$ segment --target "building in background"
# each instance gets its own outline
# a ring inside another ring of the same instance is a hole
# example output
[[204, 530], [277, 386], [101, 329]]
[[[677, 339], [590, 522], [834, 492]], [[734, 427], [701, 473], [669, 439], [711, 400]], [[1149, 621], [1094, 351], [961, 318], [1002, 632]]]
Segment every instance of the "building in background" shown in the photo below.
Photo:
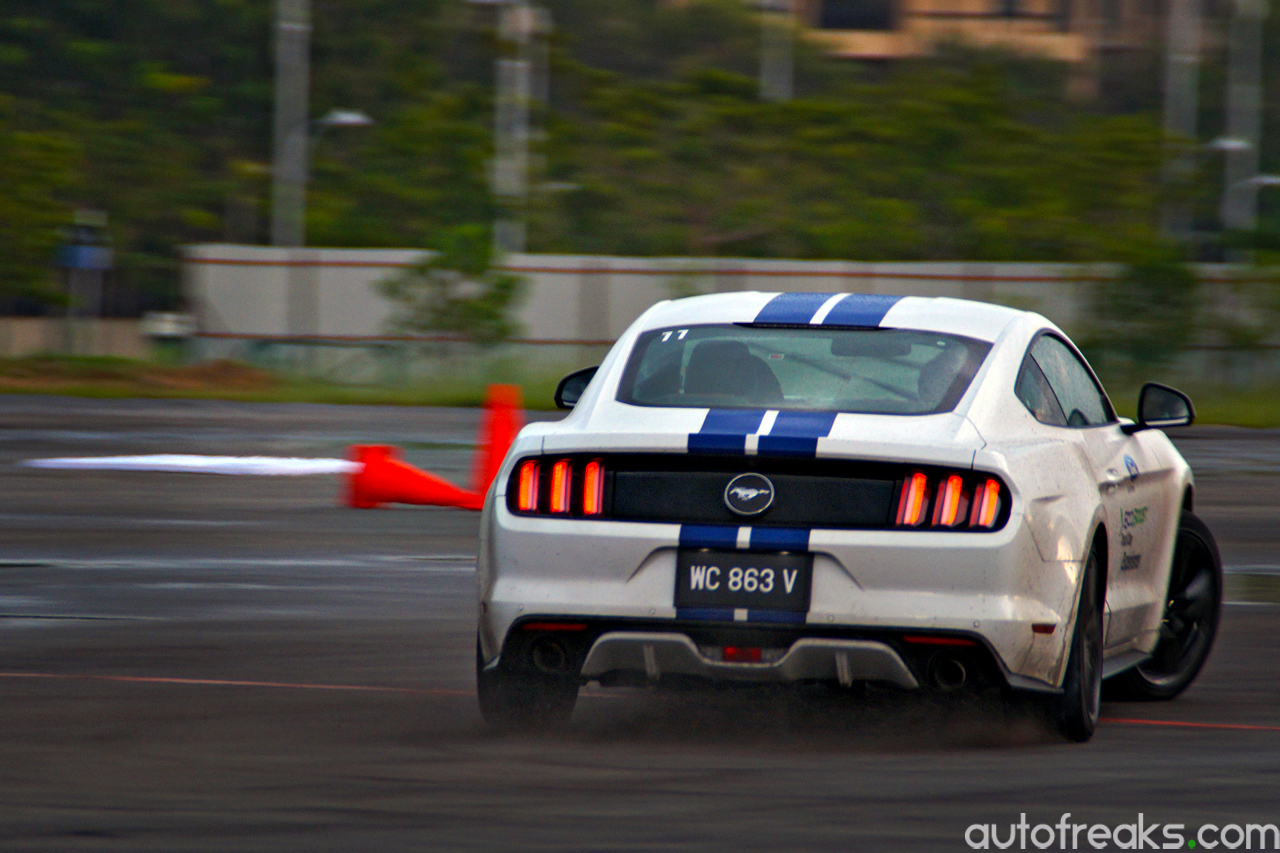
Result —
[[1164, 4], [1156, 0], [794, 0], [798, 22], [835, 55], [852, 59], [875, 60], [927, 55], [939, 45], [950, 41], [982, 47], [1001, 47], [1034, 56], [1081, 64], [1106, 51], [1136, 49], [1153, 45], [1162, 36]]

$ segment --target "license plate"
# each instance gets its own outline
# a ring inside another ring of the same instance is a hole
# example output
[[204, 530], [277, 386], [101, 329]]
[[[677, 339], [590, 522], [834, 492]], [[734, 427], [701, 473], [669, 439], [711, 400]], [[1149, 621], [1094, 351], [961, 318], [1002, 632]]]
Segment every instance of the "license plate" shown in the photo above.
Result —
[[813, 556], [806, 554], [786, 554], [704, 549], [679, 549], [677, 558], [675, 607], [701, 607], [778, 610], [807, 612], [809, 608]]

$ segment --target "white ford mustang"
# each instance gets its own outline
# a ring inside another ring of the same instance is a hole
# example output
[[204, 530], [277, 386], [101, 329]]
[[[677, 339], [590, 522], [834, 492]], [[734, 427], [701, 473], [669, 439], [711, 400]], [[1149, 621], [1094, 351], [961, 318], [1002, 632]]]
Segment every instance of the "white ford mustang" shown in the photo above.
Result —
[[1132, 698], [1172, 699], [1192, 681], [1211, 650], [1223, 590], [1220, 561], [1211, 533], [1191, 512], [1194, 492], [1190, 468], [1159, 428], [1189, 424], [1194, 413], [1185, 395], [1154, 383], [1143, 387], [1137, 424], [1118, 417], [1092, 370], [1063, 333], [1040, 315], [972, 301], [873, 295], [751, 292], [696, 297], [657, 304], [630, 326], [600, 366], [565, 377], [556, 400], [573, 411], [561, 422], [529, 424], [514, 443], [483, 509], [479, 555], [478, 689], [482, 713], [495, 725], [545, 726], [568, 718], [582, 683], [643, 684], [695, 679], [892, 685], [907, 690], [1000, 689], [1038, 694], [1064, 737], [1085, 741], [1096, 727], [1102, 684]]

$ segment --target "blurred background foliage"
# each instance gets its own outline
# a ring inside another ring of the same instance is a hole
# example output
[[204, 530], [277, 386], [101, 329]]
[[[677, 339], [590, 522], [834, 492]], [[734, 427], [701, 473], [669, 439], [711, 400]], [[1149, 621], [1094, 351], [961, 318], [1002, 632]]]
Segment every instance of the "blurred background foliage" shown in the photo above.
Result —
[[[756, 96], [759, 24], [739, 0], [704, 0], [676, 10], [649, 0], [546, 0], [554, 19], [549, 102], [538, 114], [536, 191], [530, 201], [530, 251], [545, 252], [907, 260], [1141, 261], [1159, 253], [1159, 56], [1130, 56], [1099, 68], [1100, 96], [1086, 101], [1068, 99], [1066, 67], [994, 53], [952, 49], [930, 59], [882, 65], [836, 61], [801, 43], [796, 54], [797, 99], [786, 104], [763, 104]], [[77, 205], [108, 211], [117, 261], [116, 284], [141, 295], [143, 307], [171, 307], [178, 302], [178, 246], [198, 241], [263, 242], [267, 234], [272, 88], [270, 0], [6, 0], [0, 15], [0, 292], [45, 298], [52, 294], [51, 249]], [[315, 145], [308, 211], [309, 245], [442, 247], [487, 225], [495, 214], [485, 178], [492, 128], [493, 11], [457, 0], [314, 0], [312, 115], [336, 108], [361, 109], [376, 119], [375, 127], [326, 133]], [[1202, 95], [1206, 137], [1221, 127], [1220, 92], [1210, 85], [1222, 58], [1209, 57]], [[1212, 221], [1216, 199], [1210, 162], [1194, 203]], [[1271, 16], [1267, 45], [1280, 50], [1280, 16]], [[1266, 101], [1274, 112], [1280, 85], [1273, 74]], [[1264, 229], [1280, 230], [1264, 195]]]
[[522, 290], [522, 277], [493, 267], [490, 234], [484, 226], [476, 225], [454, 229], [438, 251], [426, 260], [378, 283], [379, 292], [400, 308], [391, 331], [420, 335], [459, 334], [474, 344], [491, 345], [507, 340], [518, 331], [509, 311]]

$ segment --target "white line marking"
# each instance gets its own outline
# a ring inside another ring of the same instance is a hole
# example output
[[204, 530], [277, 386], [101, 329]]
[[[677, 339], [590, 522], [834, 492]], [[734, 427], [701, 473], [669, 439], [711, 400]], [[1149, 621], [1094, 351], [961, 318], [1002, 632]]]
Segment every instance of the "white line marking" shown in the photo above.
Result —
[[743, 526], [738, 528], [736, 539], [736, 548], [745, 550], [750, 547], [750, 541], [751, 527], [747, 526]]
[[769, 435], [779, 414], [779, 410], [768, 410], [764, 416], [756, 435]]
[[747, 621], [748, 615], [748, 609], [734, 609], [734, 621]]
[[361, 464], [349, 460], [324, 458], [247, 457], [171, 454], [136, 456], [51, 458], [27, 460], [18, 464], [32, 468], [62, 470], [111, 470], [218, 474], [231, 475], [300, 476], [353, 473], [361, 469]]
[[1252, 565], [1224, 566], [1223, 573], [1232, 574], [1256, 574], [1265, 575], [1280, 574], [1280, 565], [1256, 564]]
[[810, 325], [817, 325], [822, 323], [830, 312], [839, 302], [845, 298], [848, 294], [841, 293], [831, 297], [823, 304], [813, 316], [810, 321]]
[[96, 527], [119, 528], [142, 527], [258, 527], [269, 526], [271, 522], [246, 520], [175, 519], [157, 518], [141, 518], [88, 515], [19, 514], [0, 513], [0, 527], [15, 525], [54, 524], [66, 527]]
[[[475, 570], [474, 558], [459, 557], [456, 561], [448, 559], [394, 555], [351, 555], [346, 557], [254, 558], [132, 557], [95, 558], [85, 559], [55, 557], [41, 560], [39, 568], [88, 571], [143, 570], [209, 570], [232, 569], [246, 570], [309, 569], [373, 569], [384, 567], [398, 571], [431, 574], [472, 574]], [[14, 568], [11, 564], [0, 568]], [[31, 567], [29, 563], [19, 567]]]
[[745, 444], [744, 448], [746, 456], [753, 456], [757, 455], [758, 451], [759, 433], [754, 434], [748, 434], [745, 438]]

